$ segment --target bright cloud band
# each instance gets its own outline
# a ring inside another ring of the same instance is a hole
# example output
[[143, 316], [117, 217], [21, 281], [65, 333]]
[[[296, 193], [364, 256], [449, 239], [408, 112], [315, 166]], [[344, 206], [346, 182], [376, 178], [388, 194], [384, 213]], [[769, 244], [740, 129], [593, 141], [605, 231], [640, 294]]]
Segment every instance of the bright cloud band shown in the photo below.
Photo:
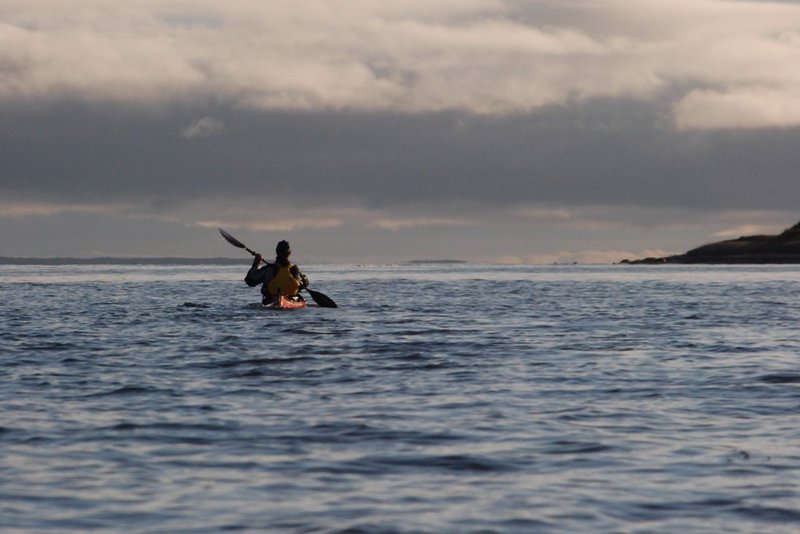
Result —
[[[131, 3], [38, 1], [34, 3], [10, 0], [0, 10], [0, 98], [47, 98], [67, 95], [90, 99], [144, 103], [211, 97], [258, 109], [382, 111], [412, 113], [454, 110], [479, 114], [527, 113], [545, 106], [601, 97], [651, 99], [675, 87], [673, 119], [678, 128], [732, 128], [800, 125], [800, 73], [789, 67], [800, 57], [800, 5], [716, 0], [606, 0], [582, 3], [548, 1], [452, 0], [434, 2], [354, 0], [336, 4], [323, 0], [202, 2], [158, 0]], [[221, 126], [202, 123], [185, 136], [208, 135]]]

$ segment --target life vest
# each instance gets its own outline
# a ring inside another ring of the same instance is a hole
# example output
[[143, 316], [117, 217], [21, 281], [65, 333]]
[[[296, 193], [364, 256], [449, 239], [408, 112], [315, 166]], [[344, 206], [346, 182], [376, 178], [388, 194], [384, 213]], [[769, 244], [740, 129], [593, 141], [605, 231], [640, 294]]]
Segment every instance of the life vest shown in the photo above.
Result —
[[292, 265], [288, 264], [286, 267], [278, 265], [278, 270], [277, 272], [268, 283], [267, 289], [271, 295], [276, 295], [293, 296], [298, 294], [300, 289], [300, 283], [294, 278], [290, 272]]

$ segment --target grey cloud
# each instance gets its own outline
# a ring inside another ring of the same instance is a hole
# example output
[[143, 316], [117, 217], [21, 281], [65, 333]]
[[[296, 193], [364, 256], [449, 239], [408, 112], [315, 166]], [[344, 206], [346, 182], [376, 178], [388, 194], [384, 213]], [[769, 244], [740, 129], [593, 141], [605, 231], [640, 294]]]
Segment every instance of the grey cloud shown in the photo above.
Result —
[[187, 139], [191, 139], [205, 137], [214, 137], [224, 133], [226, 129], [223, 122], [210, 117], [202, 117], [194, 121], [188, 126], [181, 131], [181, 135]]
[[225, 124], [226, 136], [194, 138], [190, 144], [174, 134], [202, 112], [184, 109], [147, 110], [62, 103], [47, 109], [0, 106], [0, 137], [6, 154], [0, 159], [1, 191], [22, 198], [56, 198], [80, 203], [134, 200], [164, 207], [187, 200], [219, 196], [296, 198], [307, 204], [352, 204], [378, 208], [414, 202], [435, 205], [445, 200], [494, 205], [529, 203], [629, 205], [691, 207], [700, 209], [757, 208], [790, 208], [800, 192], [800, 184], [791, 170], [800, 167], [800, 130], [762, 130], [733, 132], [676, 132], [660, 121], [669, 102], [657, 106], [606, 99], [569, 107], [552, 107], [533, 114], [511, 117], [480, 117], [450, 113], [403, 115], [392, 114], [251, 112], [219, 108], [207, 111]]

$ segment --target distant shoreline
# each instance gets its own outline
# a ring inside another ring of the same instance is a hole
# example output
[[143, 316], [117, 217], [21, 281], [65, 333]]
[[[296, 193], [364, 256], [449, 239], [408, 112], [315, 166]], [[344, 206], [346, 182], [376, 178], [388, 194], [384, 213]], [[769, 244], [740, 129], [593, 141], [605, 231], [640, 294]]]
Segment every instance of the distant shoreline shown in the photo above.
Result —
[[239, 258], [197, 258], [163, 257], [146, 258], [136, 257], [129, 258], [109, 257], [81, 258], [62, 257], [46, 258], [14, 257], [0, 257], [0, 265], [240, 265], [247, 264], [250, 260]]
[[434, 259], [430, 260], [411, 260], [406, 263], [413, 265], [443, 264], [465, 264], [468, 262], [464, 260], [448, 259]]
[[725, 240], [701, 246], [682, 254], [663, 257], [652, 257], [634, 260], [623, 260], [619, 263], [632, 265], [645, 264], [784, 264], [800, 264], [800, 222], [792, 227], [788, 228], [778, 235], [761, 235], [743, 236], [736, 239]]
[[[202, 258], [162, 257], [132, 257], [128, 258], [118, 257], [101, 257], [85, 258], [63, 257], [44, 258], [26, 257], [0, 257], [0, 265], [247, 265], [251, 261], [246, 258], [226, 258], [222, 257]], [[468, 264], [466, 260], [446, 259], [438, 260], [411, 260], [398, 263], [398, 265], [435, 265], [439, 264], [450, 265], [457, 265]]]

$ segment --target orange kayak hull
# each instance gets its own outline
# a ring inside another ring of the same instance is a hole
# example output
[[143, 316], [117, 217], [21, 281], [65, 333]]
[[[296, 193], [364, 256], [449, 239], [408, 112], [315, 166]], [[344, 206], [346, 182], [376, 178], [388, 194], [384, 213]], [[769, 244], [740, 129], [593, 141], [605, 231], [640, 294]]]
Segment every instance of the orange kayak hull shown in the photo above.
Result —
[[281, 295], [277, 297], [273, 297], [270, 301], [262, 304], [263, 307], [268, 309], [287, 310], [305, 308], [308, 306], [307, 302], [301, 298], [297, 300]]

